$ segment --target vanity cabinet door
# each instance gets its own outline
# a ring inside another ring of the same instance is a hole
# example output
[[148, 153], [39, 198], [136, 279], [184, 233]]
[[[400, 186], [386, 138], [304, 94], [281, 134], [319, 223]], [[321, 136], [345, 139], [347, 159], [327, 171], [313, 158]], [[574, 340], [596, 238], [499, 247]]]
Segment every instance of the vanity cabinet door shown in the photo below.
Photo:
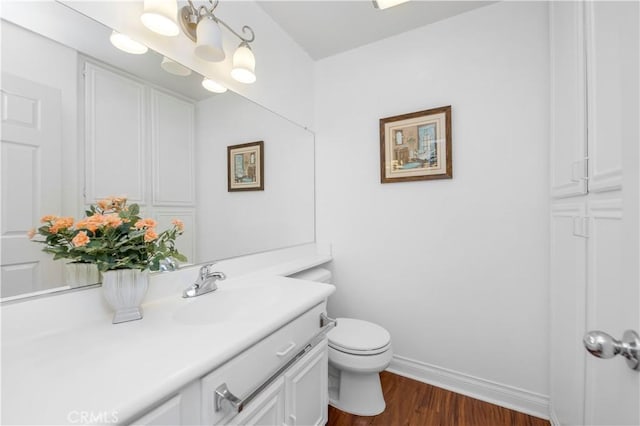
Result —
[[132, 422], [131, 425], [141, 426], [162, 425], [178, 425], [182, 424], [181, 419], [181, 396], [177, 395], [171, 399], [140, 418]]
[[286, 425], [324, 425], [328, 419], [328, 352], [327, 339], [325, 339], [285, 374], [286, 397], [284, 421]]
[[284, 398], [285, 392], [284, 379], [281, 378], [270, 386], [240, 414], [229, 422], [233, 425], [259, 425], [270, 426], [283, 424], [284, 408]]

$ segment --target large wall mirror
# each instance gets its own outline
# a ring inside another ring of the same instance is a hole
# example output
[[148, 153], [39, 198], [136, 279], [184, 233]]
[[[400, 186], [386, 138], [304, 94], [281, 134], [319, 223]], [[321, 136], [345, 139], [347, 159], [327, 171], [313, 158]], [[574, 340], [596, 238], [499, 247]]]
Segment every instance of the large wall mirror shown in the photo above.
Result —
[[[2, 247], [0, 296], [4, 299], [66, 289], [64, 261], [54, 261], [26, 236], [29, 229], [39, 226], [40, 217], [49, 214], [80, 217], [87, 204], [111, 195], [123, 196], [140, 205], [145, 216], [156, 218], [160, 227], [167, 226], [174, 217], [183, 220], [187, 231], [178, 241], [179, 248], [193, 264], [314, 242], [314, 135], [306, 129], [230, 91], [216, 95], [202, 88], [202, 76], [192, 72], [186, 77], [168, 73], [160, 64], [171, 60], [152, 51], [135, 56], [118, 50], [110, 42], [111, 29], [57, 2], [3, 2], [1, 27], [2, 43]], [[227, 146], [264, 141], [264, 190], [228, 192]]]

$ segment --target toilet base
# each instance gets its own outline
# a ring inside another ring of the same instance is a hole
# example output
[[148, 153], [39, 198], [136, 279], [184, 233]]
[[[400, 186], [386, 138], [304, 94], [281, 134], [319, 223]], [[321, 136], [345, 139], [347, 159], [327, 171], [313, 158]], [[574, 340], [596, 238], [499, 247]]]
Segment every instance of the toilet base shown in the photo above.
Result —
[[359, 416], [374, 416], [380, 414], [385, 410], [386, 406], [382, 392], [379, 373], [355, 373], [343, 370], [338, 372], [339, 376], [338, 378], [339, 382], [338, 392], [330, 392], [329, 399], [329, 404], [334, 407], [342, 411]]

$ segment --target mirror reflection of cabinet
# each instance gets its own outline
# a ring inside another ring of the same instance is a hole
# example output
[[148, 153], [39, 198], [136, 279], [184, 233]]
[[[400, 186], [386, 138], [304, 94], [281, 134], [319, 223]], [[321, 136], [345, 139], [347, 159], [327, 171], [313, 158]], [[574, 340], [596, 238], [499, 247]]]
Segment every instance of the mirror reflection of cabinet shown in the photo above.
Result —
[[162, 229], [169, 227], [173, 217], [185, 221], [185, 233], [177, 242], [179, 250], [190, 260], [195, 259], [195, 240], [194, 135], [194, 106], [192, 101], [153, 87], [123, 73], [86, 61], [85, 67], [84, 121], [85, 125], [85, 205], [109, 196], [125, 196], [132, 202], [140, 204], [143, 215], [154, 217]]

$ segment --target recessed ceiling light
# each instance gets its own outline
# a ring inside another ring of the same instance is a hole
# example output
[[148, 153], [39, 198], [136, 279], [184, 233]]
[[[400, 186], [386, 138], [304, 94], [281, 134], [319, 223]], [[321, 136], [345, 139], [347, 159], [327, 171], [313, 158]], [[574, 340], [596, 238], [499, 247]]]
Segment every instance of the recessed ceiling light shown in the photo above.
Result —
[[110, 38], [111, 43], [117, 48], [125, 52], [133, 54], [145, 54], [148, 50], [147, 46], [133, 40], [129, 37], [123, 34], [119, 33], [114, 30], [111, 35]]
[[408, 0], [373, 0], [374, 6], [376, 8], [382, 10], [410, 1]]

